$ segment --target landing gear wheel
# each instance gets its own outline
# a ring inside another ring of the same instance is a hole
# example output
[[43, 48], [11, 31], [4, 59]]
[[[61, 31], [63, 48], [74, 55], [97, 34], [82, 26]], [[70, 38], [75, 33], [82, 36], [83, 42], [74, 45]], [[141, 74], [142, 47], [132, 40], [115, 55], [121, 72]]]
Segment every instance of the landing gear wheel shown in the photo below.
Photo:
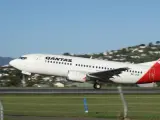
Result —
[[95, 88], [93, 89], [101, 89], [101, 84], [99, 83], [95, 83], [93, 87]]

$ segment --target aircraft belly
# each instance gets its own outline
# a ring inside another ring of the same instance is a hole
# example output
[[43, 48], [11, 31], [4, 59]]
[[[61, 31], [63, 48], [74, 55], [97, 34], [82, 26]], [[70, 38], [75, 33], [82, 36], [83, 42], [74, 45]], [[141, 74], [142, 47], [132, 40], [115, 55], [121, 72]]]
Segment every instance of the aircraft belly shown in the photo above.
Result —
[[113, 78], [111, 78], [111, 82], [112, 81], [116, 83], [126, 83], [127, 84], [132, 83], [136, 83], [137, 81], [137, 80], [141, 77], [132, 75], [126, 74], [121, 74], [118, 76], [113, 76]]

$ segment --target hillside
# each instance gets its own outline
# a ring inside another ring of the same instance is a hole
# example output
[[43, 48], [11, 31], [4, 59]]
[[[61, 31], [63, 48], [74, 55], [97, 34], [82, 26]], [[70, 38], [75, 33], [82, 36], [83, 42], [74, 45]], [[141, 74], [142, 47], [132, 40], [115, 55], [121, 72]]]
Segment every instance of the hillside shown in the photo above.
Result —
[[147, 44], [142, 44], [130, 47], [119, 49], [121, 50], [114, 50], [106, 52], [104, 52], [102, 58], [108, 60], [118, 61], [125, 62], [140, 63], [145, 62], [152, 61], [156, 60], [160, 58], [160, 45], [157, 41], [156, 44], [151, 43]]
[[[99, 59], [115, 61], [126, 62], [136, 63], [140, 63], [145, 62], [152, 61], [156, 60], [160, 58], [160, 41], [158, 41], [155, 43], [142, 44], [129, 47], [123, 48], [116, 50], [107, 51], [100, 53], [77, 55], [72, 55], [73, 56], [84, 57], [88, 58], [92, 57], [94, 59]], [[69, 53], [64, 53], [64, 55], [70, 55]]]
[[[139, 63], [157, 60], [158, 59], [160, 58], [160, 43], [158, 40], [156, 43], [142, 44], [129, 47], [125, 48], [122, 48], [118, 50], [114, 50], [102, 52], [103, 53], [85, 54], [77, 55], [68, 53], [64, 53], [64, 55], [82, 57], [88, 58], [92, 57], [92, 59], [101, 59], [115, 61], [128, 62], [135, 63]], [[33, 75], [28, 78], [27, 77], [26, 83], [28, 87], [34, 86], [36, 87], [43, 86], [45, 86], [43, 85], [52, 87], [56, 85], [61, 83], [66, 86], [69, 84], [68, 81], [67, 82], [65, 78], [57, 78], [53, 76], [49, 76], [43, 75], [33, 74]], [[3, 87], [17, 86], [21, 86], [21, 82], [22, 76], [21, 71], [11, 68], [4, 68], [0, 69], [0, 86]], [[12, 61], [12, 58], [6, 57], [0, 57], [0, 65], [4, 65], [8, 64], [11, 59]], [[70, 86], [80, 86], [78, 85], [72, 84], [68, 86]], [[112, 86], [112, 84], [108, 84], [106, 85]], [[129, 85], [132, 86], [136, 86], [134, 85]], [[84, 84], [81, 86], [85, 86]]]
[[[160, 41], [156, 41], [156, 43], [153, 43], [151, 42], [147, 44], [141, 44], [124, 48], [123, 48], [116, 50], [107, 51], [99, 53], [87, 54], [76, 54], [64, 53], [64, 55], [74, 56], [81, 57], [89, 58], [92, 57], [94, 59], [101, 59], [115, 61], [127, 62], [138, 63], [151, 61], [156, 60], [160, 58]], [[13, 58], [9, 57], [0, 57], [0, 66], [8, 64]]]
[[0, 57], [0, 66], [6, 65], [14, 58], [7, 57]]

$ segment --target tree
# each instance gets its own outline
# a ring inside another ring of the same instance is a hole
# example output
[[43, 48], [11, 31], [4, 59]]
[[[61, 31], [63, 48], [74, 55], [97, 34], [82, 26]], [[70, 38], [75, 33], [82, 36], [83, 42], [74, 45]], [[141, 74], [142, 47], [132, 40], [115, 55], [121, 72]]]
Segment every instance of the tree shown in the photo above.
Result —
[[151, 42], [147, 45], [150, 47], [154, 46], [153, 45], [153, 43]]
[[138, 46], [145, 46], [145, 44], [141, 44]]
[[19, 77], [15, 76], [9, 76], [8, 78], [10, 81], [6, 83], [6, 85], [7, 87], [12, 86], [13, 86], [17, 87], [21, 85], [21, 79]]
[[71, 54], [67, 52], [62, 55], [71, 56]]
[[121, 50], [122, 54], [126, 54], [127, 52], [126, 48], [124, 48]]
[[156, 41], [156, 44], [159, 45], [160, 43], [160, 41]]
[[90, 58], [90, 55], [86, 54], [81, 54], [83, 55], [76, 55], [77, 57]]

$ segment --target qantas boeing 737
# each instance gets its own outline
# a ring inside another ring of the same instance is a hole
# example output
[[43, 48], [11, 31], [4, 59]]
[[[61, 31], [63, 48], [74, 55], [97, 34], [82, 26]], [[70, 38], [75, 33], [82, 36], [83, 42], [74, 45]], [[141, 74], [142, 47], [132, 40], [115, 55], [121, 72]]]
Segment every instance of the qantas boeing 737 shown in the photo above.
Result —
[[39, 54], [27, 54], [29, 55], [24, 55], [19, 58], [12, 60], [9, 64], [14, 67], [22, 71], [23, 74], [31, 75], [31, 73], [43, 74], [48, 75], [59, 76], [66, 77], [68, 81], [69, 80], [77, 82], [89, 82], [93, 83], [93, 87], [96, 89], [100, 89], [102, 85], [103, 84], [109, 82], [133, 84], [141, 84], [146, 83], [159, 82], [160, 80], [160, 60], [157, 61], [151, 64], [134, 64], [118, 62], [109, 61], [92, 59], [86, 58], [74, 57], [61, 55]]

